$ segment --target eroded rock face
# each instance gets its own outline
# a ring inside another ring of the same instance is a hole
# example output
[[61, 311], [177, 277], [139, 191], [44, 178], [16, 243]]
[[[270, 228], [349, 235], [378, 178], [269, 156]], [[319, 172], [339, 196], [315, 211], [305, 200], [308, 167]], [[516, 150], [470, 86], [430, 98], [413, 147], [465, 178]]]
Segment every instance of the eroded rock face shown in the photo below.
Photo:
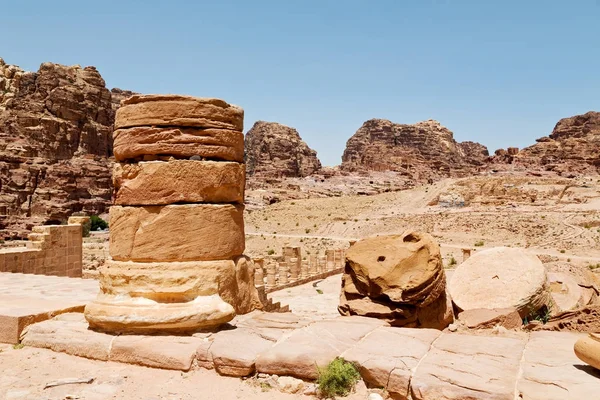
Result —
[[6, 64], [0, 58], [0, 212], [3, 216], [0, 222], [0, 235], [7, 237], [24, 237], [29, 229], [34, 225], [51, 221], [55, 223], [65, 222], [73, 212], [82, 211], [91, 214], [102, 214], [110, 202], [111, 190], [109, 158], [112, 154], [112, 126], [114, 119], [114, 107], [111, 93], [105, 86], [105, 82], [94, 67], [65, 66], [51, 63], [43, 63], [37, 72], [26, 72], [15, 66]]
[[362, 126], [348, 141], [343, 155], [341, 169], [348, 171], [385, 171], [389, 170], [401, 172], [417, 180], [453, 176], [462, 176], [471, 174], [486, 163], [489, 154], [485, 146], [472, 142], [457, 143], [453, 137], [453, 133], [438, 122], [433, 120], [425, 121], [410, 125], [394, 123], [388, 120], [378, 119], [372, 119], [365, 122]]
[[247, 133], [245, 139], [246, 163], [248, 176], [255, 176], [276, 178], [281, 177], [304, 177], [312, 174], [321, 169], [321, 163], [317, 157], [317, 153], [306, 144], [295, 129], [281, 124], [272, 122], [258, 121]]
[[584, 114], [562, 119], [557, 123], [552, 133], [548, 136], [537, 139], [537, 143], [520, 151], [516, 157], [521, 163], [541, 166], [547, 170], [562, 173], [600, 173], [600, 112], [591, 111]]
[[441, 260], [439, 246], [429, 234], [408, 231], [400, 235], [380, 236], [364, 239], [351, 246], [346, 254], [346, 266], [342, 281], [342, 288], [338, 310], [343, 315], [356, 315], [381, 319], [393, 326], [418, 327], [444, 329], [452, 320], [451, 301], [447, 298], [445, 290], [446, 280]]

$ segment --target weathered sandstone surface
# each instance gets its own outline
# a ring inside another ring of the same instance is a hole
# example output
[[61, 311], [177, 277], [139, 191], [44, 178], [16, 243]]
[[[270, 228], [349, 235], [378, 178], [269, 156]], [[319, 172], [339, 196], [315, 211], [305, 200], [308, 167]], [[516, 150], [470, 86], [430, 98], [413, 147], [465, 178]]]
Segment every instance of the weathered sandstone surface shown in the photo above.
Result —
[[322, 168], [316, 152], [309, 147], [301, 138], [296, 129], [274, 122], [257, 121], [247, 133], [245, 138], [246, 160], [248, 175], [253, 176], [270, 178], [285, 177], [303, 177], [313, 174]]
[[144, 126], [170, 126], [227, 129], [238, 131], [243, 131], [243, 120], [244, 114], [243, 109], [219, 99], [209, 98], [201, 98], [178, 95], [147, 95], [139, 96], [135, 95], [123, 101], [122, 106], [117, 112], [115, 120], [115, 129]]
[[167, 161], [140, 162], [135, 164], [115, 163], [113, 169], [113, 180], [115, 195], [115, 204], [122, 205], [163, 205], [177, 203], [243, 203], [244, 197], [245, 168], [243, 164], [232, 162], [222, 162], [187, 160], [173, 160]]
[[459, 310], [515, 308], [523, 319], [543, 307], [552, 304], [548, 291], [547, 276], [544, 266], [536, 256], [518, 248], [498, 247], [477, 252], [457, 267], [448, 285], [448, 289], [454, 303]]
[[342, 159], [341, 168], [346, 171], [380, 171], [391, 170], [400, 172], [417, 180], [424, 179], [454, 176], [463, 176], [472, 174], [485, 164], [489, 154], [485, 146], [472, 142], [457, 143], [453, 137], [453, 133], [436, 121], [430, 120], [411, 124], [398, 124], [384, 119], [373, 119], [365, 122], [359, 130], [348, 140]]
[[165, 127], [143, 126], [116, 130], [113, 135], [114, 139], [114, 153], [117, 161], [140, 158], [146, 159], [151, 155], [150, 160], [160, 157], [168, 159], [172, 157], [179, 158], [185, 158], [198, 157], [202, 159], [231, 161], [242, 162], [244, 157], [244, 140], [242, 132], [223, 129], [188, 127]]
[[0, 215], [0, 234], [6, 237], [23, 237], [32, 226], [52, 221], [56, 223], [65, 222], [70, 214], [76, 211], [97, 214], [104, 212], [110, 201], [111, 193], [109, 158], [112, 153], [112, 126], [114, 119], [114, 112], [111, 93], [105, 86], [105, 82], [94, 67], [65, 66], [51, 63], [43, 63], [37, 72], [26, 72], [15, 66], [6, 64], [0, 58]]
[[446, 280], [441, 260], [439, 246], [429, 234], [408, 231], [401, 235], [378, 236], [361, 240], [350, 247], [346, 254], [346, 265], [342, 283], [342, 290], [338, 310], [343, 315], [357, 315], [382, 319], [394, 326], [418, 327], [444, 329], [452, 320], [451, 304], [445, 293]]
[[591, 111], [584, 114], [562, 119], [558, 122], [549, 136], [537, 139], [537, 143], [520, 151], [516, 157], [520, 163], [532, 165], [540, 165], [546, 170], [558, 172], [564, 174], [577, 173], [600, 173], [600, 112]]
[[157, 262], [164, 261], [202, 261], [228, 259], [243, 254], [245, 244], [243, 214], [244, 205], [218, 204], [182, 204], [178, 205], [136, 207], [130, 206], [113, 206], [110, 210], [110, 255], [114, 260], [123, 261]]

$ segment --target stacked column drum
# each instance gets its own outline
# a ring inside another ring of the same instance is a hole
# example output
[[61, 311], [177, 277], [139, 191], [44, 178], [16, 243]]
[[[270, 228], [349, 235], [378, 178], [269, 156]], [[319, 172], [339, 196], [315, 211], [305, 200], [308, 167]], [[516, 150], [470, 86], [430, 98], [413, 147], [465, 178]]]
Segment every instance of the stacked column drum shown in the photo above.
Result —
[[85, 314], [91, 327], [107, 331], [130, 332], [185, 332], [218, 326], [232, 319], [236, 313], [245, 313], [262, 306], [254, 285], [253, 264], [243, 253], [245, 246], [243, 215], [245, 178], [243, 127], [243, 109], [220, 100], [173, 95], [132, 96], [124, 101], [117, 112], [113, 137], [116, 163], [113, 170], [114, 204], [110, 211], [110, 259], [100, 271], [100, 293], [95, 301], [86, 307]]

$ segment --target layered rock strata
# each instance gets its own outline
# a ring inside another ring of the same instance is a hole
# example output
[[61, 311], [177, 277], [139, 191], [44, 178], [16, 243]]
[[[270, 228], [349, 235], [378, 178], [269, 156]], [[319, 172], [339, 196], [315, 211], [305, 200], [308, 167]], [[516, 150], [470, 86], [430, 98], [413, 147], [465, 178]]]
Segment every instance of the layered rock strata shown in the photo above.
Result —
[[348, 140], [342, 158], [341, 170], [352, 172], [379, 171], [397, 171], [412, 179], [419, 180], [446, 177], [467, 176], [484, 167], [489, 155], [487, 148], [479, 143], [471, 142], [456, 142], [451, 131], [434, 120], [423, 121], [415, 124], [398, 124], [384, 119], [373, 119], [365, 122], [357, 132]]
[[115, 115], [111, 94], [100, 74], [94, 67], [66, 66], [50, 63], [43, 63], [37, 72], [27, 72], [0, 59], [0, 233], [1, 237], [26, 238], [34, 225], [66, 223], [71, 213], [80, 211], [94, 215], [103, 213], [110, 203], [112, 189], [110, 182], [110, 163], [109, 158], [112, 154], [112, 127]]
[[246, 160], [248, 175], [264, 178], [303, 177], [313, 174], [321, 169], [321, 165], [315, 150], [311, 149], [302, 139], [296, 129], [274, 122], [257, 121], [247, 133], [245, 138]]
[[190, 137], [211, 138], [206, 132], [216, 129], [223, 148], [243, 149], [243, 110], [218, 99], [202, 99], [172, 95], [134, 96], [124, 101], [116, 116], [114, 137], [116, 146], [113, 175], [115, 205], [110, 210], [110, 259], [100, 271], [100, 293], [95, 301], [86, 307], [85, 314], [91, 328], [116, 332], [181, 333], [216, 327], [232, 319], [236, 313], [246, 313], [262, 307], [254, 282], [254, 267], [251, 260], [242, 255], [245, 246], [243, 217], [245, 174], [241, 156], [235, 152], [214, 150], [220, 146], [171, 134], [196, 129]]
[[429, 234], [408, 231], [400, 235], [378, 236], [358, 241], [347, 250], [345, 269], [342, 280], [342, 288], [338, 310], [343, 315], [356, 315], [381, 319], [393, 326], [416, 327], [444, 329], [453, 319], [451, 304], [445, 292], [446, 279], [442, 264], [439, 246]]

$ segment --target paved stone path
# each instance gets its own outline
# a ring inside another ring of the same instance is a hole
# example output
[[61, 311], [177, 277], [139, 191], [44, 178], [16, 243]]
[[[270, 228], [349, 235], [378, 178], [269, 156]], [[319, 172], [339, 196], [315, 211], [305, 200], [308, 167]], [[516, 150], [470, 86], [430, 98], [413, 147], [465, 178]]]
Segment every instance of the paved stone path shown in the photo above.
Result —
[[542, 399], [546, 400], [593, 399], [600, 393], [600, 373], [577, 359], [573, 352], [573, 344], [582, 334], [554, 332], [512, 333], [497, 335], [451, 333], [427, 329], [393, 328], [377, 320], [359, 317], [343, 317], [313, 321], [290, 313], [274, 314], [255, 312], [249, 315], [236, 318], [227, 329], [214, 333], [202, 333], [189, 337], [165, 336], [116, 336], [90, 331], [81, 314], [67, 314], [29, 326], [24, 335], [23, 344], [93, 359], [134, 364], [157, 368], [187, 371], [195, 366], [214, 370], [221, 375], [242, 377], [257, 373], [291, 376], [307, 380], [316, 379], [319, 368], [340, 356], [357, 364], [368, 387], [383, 387], [396, 398], [404, 399], [410, 395], [414, 400], [467, 399]]
[[[22, 334], [24, 345], [42, 348], [90, 359], [179, 371], [214, 369], [212, 373], [237, 377], [260, 373], [292, 376], [307, 380], [315, 379], [321, 366], [340, 356], [356, 363], [364, 380], [369, 387], [384, 387], [394, 398], [431, 399], [477, 399], [510, 400], [595, 399], [600, 391], [600, 372], [579, 361], [573, 353], [573, 344], [583, 334], [551, 332], [510, 332], [495, 335], [489, 331], [470, 334], [443, 332], [427, 329], [392, 328], [377, 320], [358, 317], [338, 317], [335, 310], [339, 288], [339, 275], [322, 281], [284, 290], [274, 294], [275, 299], [287, 302], [295, 313], [269, 313], [257, 312], [237, 317], [221, 331], [196, 334], [190, 337], [168, 336], [112, 335], [91, 331], [81, 313], [65, 313], [49, 319], [54, 311], [47, 311], [41, 322], [26, 326]], [[50, 302], [70, 299], [83, 304], [96, 294], [96, 282], [65, 278], [25, 276], [14, 274], [9, 278], [0, 274], [0, 299], [5, 299], [3, 305], [4, 315], [26, 307], [28, 301], [46, 299]], [[28, 278], [40, 279], [35, 285]]]
[[65, 312], [83, 311], [85, 305], [98, 295], [98, 281], [63, 277], [15, 273], [0, 273], [0, 343], [18, 343], [21, 331], [28, 325], [35, 322], [43, 321]]

